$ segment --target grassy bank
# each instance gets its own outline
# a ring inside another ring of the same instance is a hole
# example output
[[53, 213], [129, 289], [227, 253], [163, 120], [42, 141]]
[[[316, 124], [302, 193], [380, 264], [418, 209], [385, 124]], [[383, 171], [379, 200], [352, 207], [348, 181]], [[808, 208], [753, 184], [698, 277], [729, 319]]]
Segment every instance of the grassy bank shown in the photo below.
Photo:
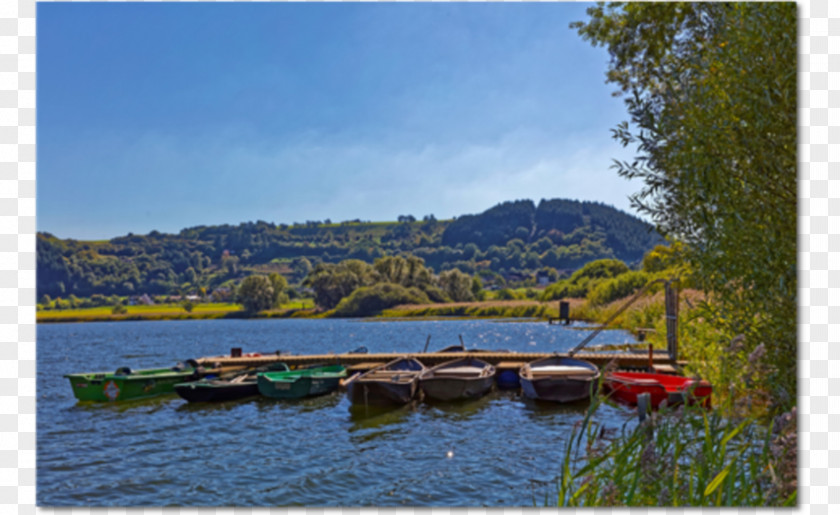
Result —
[[557, 302], [542, 302], [534, 300], [492, 300], [488, 301], [463, 302], [440, 304], [428, 304], [402, 305], [381, 311], [380, 316], [385, 317], [403, 318], [422, 317], [477, 317], [500, 318], [542, 318], [557, 317], [559, 309]]
[[288, 303], [276, 309], [265, 311], [255, 315], [250, 315], [242, 309], [241, 305], [229, 303], [211, 303], [195, 304], [189, 312], [180, 304], [164, 304], [125, 306], [125, 312], [114, 312], [114, 308], [110, 306], [76, 309], [50, 310], [39, 310], [36, 314], [37, 323], [95, 322], [108, 321], [143, 321], [239, 318], [278, 318], [305, 317], [314, 315], [314, 306], [311, 300], [306, 299]]

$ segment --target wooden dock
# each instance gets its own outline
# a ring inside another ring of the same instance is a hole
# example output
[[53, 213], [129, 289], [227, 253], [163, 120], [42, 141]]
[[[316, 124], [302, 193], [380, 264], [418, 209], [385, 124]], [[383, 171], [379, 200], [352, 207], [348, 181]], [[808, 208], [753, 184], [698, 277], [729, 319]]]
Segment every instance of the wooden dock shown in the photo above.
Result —
[[[403, 356], [409, 356], [417, 359], [427, 366], [432, 366], [447, 361], [469, 356], [478, 358], [493, 364], [500, 370], [517, 370], [525, 363], [554, 355], [554, 353], [506, 352], [467, 351], [463, 352], [429, 353], [379, 353], [357, 354], [314, 354], [310, 355], [276, 354], [253, 356], [244, 355], [240, 357], [222, 356], [203, 357], [197, 360], [201, 365], [210, 368], [232, 369], [261, 366], [283, 361], [292, 368], [321, 364], [340, 364], [352, 371], [365, 371]], [[577, 352], [574, 358], [590, 361], [601, 368], [613, 360], [618, 368], [633, 368], [646, 369], [649, 364], [648, 352]], [[653, 366], [661, 372], [676, 371], [683, 362], [674, 362], [666, 353], [656, 352], [653, 356]], [[559, 356], [568, 356], [565, 352]]]

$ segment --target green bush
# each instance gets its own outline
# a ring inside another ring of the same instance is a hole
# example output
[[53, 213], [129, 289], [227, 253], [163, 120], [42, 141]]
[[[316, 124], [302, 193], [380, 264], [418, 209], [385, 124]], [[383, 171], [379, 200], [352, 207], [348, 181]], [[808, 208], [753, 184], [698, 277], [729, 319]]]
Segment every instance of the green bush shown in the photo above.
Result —
[[648, 283], [649, 278], [646, 273], [638, 271], [630, 271], [610, 279], [606, 279], [599, 283], [587, 294], [587, 300], [594, 305], [603, 305], [618, 299], [623, 298], [634, 293]]
[[517, 299], [516, 293], [511, 289], [505, 288], [498, 291], [495, 296], [495, 299], [500, 300], [513, 300]]
[[440, 303], [449, 302], [450, 300], [444, 291], [436, 286], [432, 285], [425, 285], [420, 288], [422, 292], [426, 294], [430, 301], [436, 303]]
[[332, 316], [347, 317], [360, 317], [374, 315], [385, 309], [402, 304], [423, 304], [430, 303], [428, 296], [416, 287], [407, 288], [393, 283], [380, 283], [372, 286], [356, 288], [347, 298], [341, 299]]
[[541, 300], [546, 301], [567, 298], [581, 298], [586, 297], [588, 293], [604, 279], [609, 279], [628, 272], [629, 268], [624, 262], [616, 259], [601, 259], [590, 262], [572, 274], [569, 278], [550, 285], [543, 293]]

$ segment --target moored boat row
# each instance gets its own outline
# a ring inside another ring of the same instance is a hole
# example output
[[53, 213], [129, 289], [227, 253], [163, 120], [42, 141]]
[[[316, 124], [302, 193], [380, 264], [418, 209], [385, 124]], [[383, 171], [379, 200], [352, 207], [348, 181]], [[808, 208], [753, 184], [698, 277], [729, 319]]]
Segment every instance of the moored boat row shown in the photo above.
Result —
[[495, 366], [475, 356], [462, 357], [428, 368], [415, 357], [405, 356], [351, 377], [342, 365], [313, 366], [292, 370], [282, 361], [253, 368], [230, 371], [206, 370], [194, 360], [188, 360], [171, 368], [132, 370], [124, 366], [112, 373], [67, 374], [76, 397], [80, 401], [117, 401], [142, 398], [174, 392], [189, 402], [227, 401], [260, 395], [276, 399], [295, 399], [326, 394], [345, 386], [350, 403], [360, 405], [403, 405], [420, 398], [436, 401], [453, 401], [478, 398], [489, 392], [495, 384], [499, 389], [520, 388], [525, 398], [562, 403], [585, 400], [596, 394], [601, 384], [611, 399], [628, 404], [636, 404], [639, 394], [649, 394], [651, 406], [670, 405], [682, 402], [711, 404], [712, 387], [708, 382], [673, 375], [633, 372], [609, 372], [602, 378], [597, 366], [588, 361], [557, 355], [523, 364], [515, 376], [510, 370], [498, 371]]

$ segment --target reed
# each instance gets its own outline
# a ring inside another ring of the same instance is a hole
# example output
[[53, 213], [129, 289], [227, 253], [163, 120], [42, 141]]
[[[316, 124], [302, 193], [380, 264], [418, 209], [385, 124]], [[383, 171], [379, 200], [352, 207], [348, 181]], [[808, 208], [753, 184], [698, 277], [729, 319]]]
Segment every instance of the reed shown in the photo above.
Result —
[[797, 497], [795, 411], [765, 422], [752, 418], [737, 419], [723, 416], [721, 411], [689, 406], [666, 409], [651, 413], [646, 420], [628, 430], [629, 422], [620, 430], [610, 430], [591, 419], [602, 400], [595, 399], [582, 422], [575, 426], [566, 445], [557, 486], [557, 506], [795, 506]]
[[383, 310], [380, 316], [391, 318], [427, 317], [475, 317], [498, 318], [547, 318], [551, 316], [557, 316], [557, 308], [555, 303], [545, 303], [534, 301], [511, 300], [509, 301], [493, 301], [438, 304], [408, 305], [397, 306], [390, 309]]

